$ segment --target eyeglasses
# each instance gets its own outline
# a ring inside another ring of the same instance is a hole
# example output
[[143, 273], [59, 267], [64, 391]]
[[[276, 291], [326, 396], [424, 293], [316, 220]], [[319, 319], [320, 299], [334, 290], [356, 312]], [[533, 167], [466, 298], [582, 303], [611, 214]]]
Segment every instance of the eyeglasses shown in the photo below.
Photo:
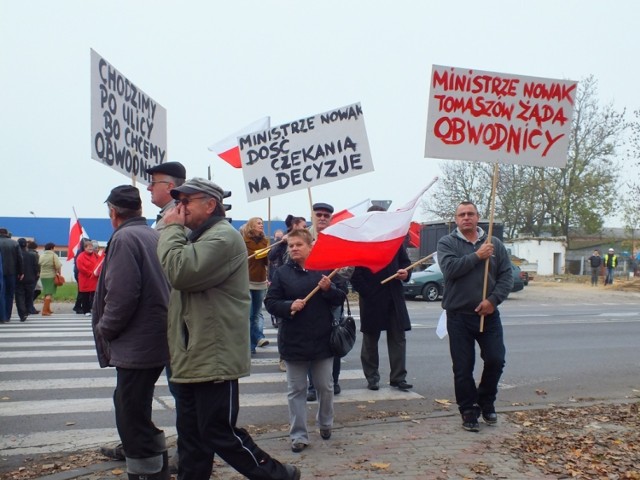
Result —
[[165, 184], [169, 184], [173, 182], [167, 181], [151, 181], [150, 184], [152, 187], [156, 185], [156, 184], [160, 184], [164, 183]]
[[177, 205], [181, 204], [185, 206], [189, 205], [192, 201], [202, 199], [208, 199], [211, 197], [204, 196], [200, 196], [198, 197], [190, 197], [192, 198], [186, 197], [174, 200], [176, 205]]
[[327, 219], [331, 217], [331, 214], [327, 213], [315, 212], [315, 216], [318, 218], [327, 218]]

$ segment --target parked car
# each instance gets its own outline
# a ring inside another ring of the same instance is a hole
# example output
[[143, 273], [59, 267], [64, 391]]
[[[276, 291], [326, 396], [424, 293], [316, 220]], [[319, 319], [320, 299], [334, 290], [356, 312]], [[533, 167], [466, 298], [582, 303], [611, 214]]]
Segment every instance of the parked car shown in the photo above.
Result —
[[443, 290], [443, 276], [438, 264], [433, 264], [423, 271], [419, 272], [413, 272], [409, 281], [403, 283], [405, 298], [414, 299], [420, 295], [424, 301], [436, 301], [442, 296]]
[[[442, 296], [444, 288], [443, 275], [438, 265], [436, 264], [430, 266], [422, 272], [416, 272], [412, 273], [410, 280], [403, 285], [404, 293], [405, 298], [414, 299], [419, 296], [425, 301], [435, 302]], [[524, 289], [525, 284], [521, 276], [521, 269], [512, 263], [513, 281], [513, 286], [511, 292], [517, 292]]]

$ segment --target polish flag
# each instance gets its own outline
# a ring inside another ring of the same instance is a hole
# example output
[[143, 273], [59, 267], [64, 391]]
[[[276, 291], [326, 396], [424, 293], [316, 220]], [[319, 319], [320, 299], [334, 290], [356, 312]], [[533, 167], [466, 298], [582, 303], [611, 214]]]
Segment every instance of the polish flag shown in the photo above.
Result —
[[365, 200], [347, 209], [342, 210], [332, 215], [332, 218], [330, 224], [332, 225], [343, 220], [357, 216], [364, 215], [367, 211], [371, 204], [370, 198]]
[[405, 239], [418, 202], [424, 193], [437, 179], [437, 177], [407, 204], [394, 212], [382, 211], [368, 212], [363, 215], [350, 218], [329, 226], [319, 234], [311, 252], [305, 263], [305, 268], [316, 270], [325, 270], [351, 266], [358, 266], [367, 267], [375, 273], [379, 271], [389, 264]]
[[411, 222], [408, 234], [409, 234], [409, 242], [410, 246], [416, 248], [420, 248], [420, 243], [421, 225], [416, 222]]
[[70, 218], [70, 226], [68, 246], [67, 261], [71, 261], [75, 256], [80, 246], [81, 238], [89, 238], [88, 234], [81, 225], [79, 220], [76, 218]]
[[209, 150], [214, 152], [221, 158], [235, 168], [241, 168], [241, 159], [237, 138], [252, 133], [270, 128], [270, 117], [267, 116], [256, 121], [220, 141], [208, 147]]

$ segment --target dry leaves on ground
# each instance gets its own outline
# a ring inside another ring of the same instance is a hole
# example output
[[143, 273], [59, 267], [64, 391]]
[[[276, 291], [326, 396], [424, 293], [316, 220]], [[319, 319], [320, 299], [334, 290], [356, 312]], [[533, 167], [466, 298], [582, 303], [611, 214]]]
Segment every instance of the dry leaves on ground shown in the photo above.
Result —
[[506, 445], [512, 453], [521, 458], [524, 462], [535, 466], [546, 473], [553, 475], [560, 479], [569, 478], [616, 479], [640, 480], [640, 424], [639, 403], [615, 405], [599, 405], [575, 408], [553, 408], [546, 410], [527, 411], [510, 414], [510, 419], [523, 428], [514, 438], [505, 440]]

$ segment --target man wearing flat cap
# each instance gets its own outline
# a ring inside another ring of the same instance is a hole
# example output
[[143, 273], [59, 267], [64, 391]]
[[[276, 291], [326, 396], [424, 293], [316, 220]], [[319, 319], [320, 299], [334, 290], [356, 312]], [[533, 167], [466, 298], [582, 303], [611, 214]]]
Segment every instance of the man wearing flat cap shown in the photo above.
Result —
[[167, 330], [167, 311], [169, 287], [156, 254], [159, 233], [148, 226], [145, 218], [141, 216], [141, 201], [138, 189], [132, 186], [124, 185], [113, 189], [106, 201], [114, 230], [105, 252], [105, 258], [95, 294], [92, 315], [92, 324], [100, 367], [115, 367], [117, 373], [114, 397], [116, 424], [126, 458], [128, 478], [132, 480], [169, 480], [166, 444], [164, 432], [155, 426], [151, 417], [154, 386], [168, 361]]
[[[172, 289], [169, 302], [168, 337], [171, 361], [171, 381], [176, 404], [179, 460], [178, 480], [206, 480], [210, 478], [216, 453], [240, 473], [251, 479], [299, 480], [300, 472], [296, 467], [280, 463], [258, 447], [246, 430], [236, 427], [239, 405], [238, 379], [250, 374], [249, 323], [250, 302], [247, 251], [242, 237], [225, 218], [225, 212], [222, 202], [224, 191], [217, 184], [202, 178], [193, 178], [171, 191], [177, 207], [168, 210], [164, 216], [165, 225], [158, 246], [158, 256]], [[186, 226], [192, 231], [187, 235]]]
[[183, 184], [186, 178], [186, 168], [179, 162], [166, 162], [144, 170], [151, 176], [151, 180], [147, 188], [151, 195], [151, 202], [161, 209], [156, 218], [155, 230], [161, 231], [165, 224], [163, 219], [164, 213], [175, 204], [171, 194], [171, 190]]

